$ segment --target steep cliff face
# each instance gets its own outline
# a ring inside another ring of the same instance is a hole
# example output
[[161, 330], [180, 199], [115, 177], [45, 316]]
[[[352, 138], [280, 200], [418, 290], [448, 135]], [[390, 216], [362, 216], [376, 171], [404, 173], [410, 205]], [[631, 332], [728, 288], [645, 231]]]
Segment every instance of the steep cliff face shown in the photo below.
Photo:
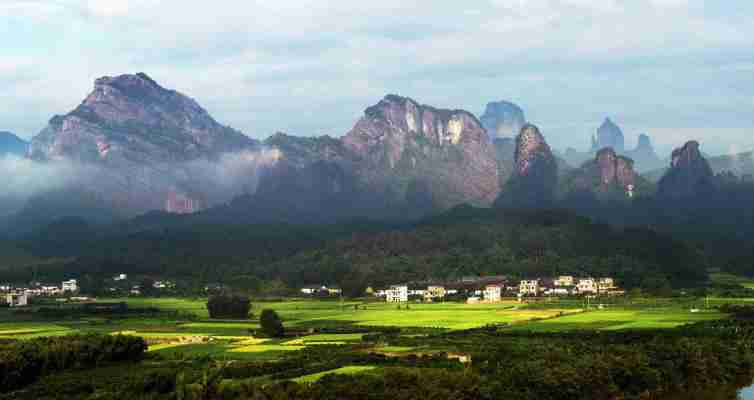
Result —
[[65, 115], [53, 117], [46, 128], [31, 141], [30, 156], [37, 159], [72, 159], [85, 162], [101, 162], [115, 164], [127, 162], [174, 162], [191, 160], [254, 147], [257, 143], [241, 133], [218, 123], [201, 107], [194, 100], [175, 91], [163, 88], [145, 74], [141, 73], [133, 75], [122, 75], [115, 77], [103, 77], [96, 80], [92, 91], [76, 109]]
[[558, 168], [556, 160], [544, 137], [536, 126], [530, 124], [526, 124], [516, 139], [513, 170], [510, 178], [496, 202], [496, 205], [504, 207], [543, 207], [548, 206], [553, 202], [555, 189], [558, 178]]
[[616, 152], [620, 154], [624, 152], [624, 136], [622, 130], [608, 118], [606, 118], [598, 129], [597, 133], [592, 142], [592, 151], [594, 152], [607, 147], [613, 148]]
[[714, 174], [708, 162], [702, 155], [699, 149], [700, 145], [695, 141], [689, 141], [683, 147], [676, 149], [672, 152], [670, 168], [668, 170], [658, 183], [658, 197], [665, 199], [674, 199], [687, 198], [707, 194], [714, 189]]
[[377, 104], [367, 109], [364, 115], [342, 139], [345, 146], [355, 157], [358, 174], [367, 186], [378, 192], [393, 193], [397, 201], [405, 199], [413, 188], [420, 187], [427, 197], [431, 197], [435, 206], [442, 209], [462, 203], [478, 205], [489, 205], [500, 191], [495, 154], [485, 131], [476, 117], [466, 111], [441, 109], [419, 104], [411, 99], [390, 94]]
[[491, 102], [487, 104], [484, 112], [480, 117], [481, 124], [486, 130], [491, 139], [500, 138], [513, 138], [518, 134], [526, 122], [523, 110], [515, 104], [507, 101], [500, 101], [498, 102]]
[[611, 148], [604, 148], [597, 152], [595, 158], [569, 173], [560, 183], [560, 192], [562, 197], [589, 195], [599, 200], [614, 200], [629, 199], [646, 194], [651, 190], [651, 185], [641, 177], [634, 169], [634, 162], [629, 158], [619, 155]]
[[14, 134], [10, 132], [0, 131], [0, 157], [7, 155], [15, 155], [20, 157], [24, 156], [27, 152], [28, 148], [28, 143]]

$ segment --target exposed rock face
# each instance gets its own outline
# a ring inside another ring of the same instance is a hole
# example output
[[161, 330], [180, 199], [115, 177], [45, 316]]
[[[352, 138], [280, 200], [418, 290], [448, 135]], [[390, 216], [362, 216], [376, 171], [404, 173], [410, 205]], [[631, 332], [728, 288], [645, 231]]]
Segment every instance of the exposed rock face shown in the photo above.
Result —
[[358, 161], [359, 174], [367, 186], [377, 191], [396, 193], [399, 200], [406, 197], [409, 188], [404, 182], [416, 182], [413, 186], [425, 188], [437, 207], [444, 209], [462, 203], [478, 205], [489, 205], [500, 191], [495, 154], [485, 131], [475, 116], [463, 110], [438, 109], [420, 104], [409, 98], [389, 95], [376, 105], [368, 108], [352, 130], [342, 138], [345, 147], [354, 154]]
[[[231, 199], [219, 194], [227, 189], [212, 185], [225, 179], [226, 171], [219, 171], [218, 164], [227, 154], [258, 150], [258, 143], [239, 132], [219, 124], [194, 100], [175, 91], [163, 88], [144, 73], [96, 79], [93, 90], [76, 109], [67, 114], [53, 117], [48, 126], [32, 139], [29, 151], [30, 157], [41, 162], [54, 162], [63, 160], [79, 165], [87, 174], [81, 174], [79, 187], [88, 192], [85, 196], [95, 195], [103, 203], [128, 216], [158, 209], [181, 213], [195, 212], [207, 207]], [[231, 162], [236, 170], [255, 163], [254, 155], [240, 155]]]
[[714, 189], [714, 175], [712, 170], [706, 159], [702, 155], [699, 149], [700, 145], [695, 141], [689, 141], [682, 147], [674, 150], [672, 154], [670, 167], [658, 183], [658, 196], [665, 199], [675, 199], [692, 197], [708, 193]]
[[168, 162], [185, 161], [253, 147], [256, 143], [241, 133], [218, 123], [201, 107], [193, 100], [175, 91], [163, 88], [145, 74], [98, 78], [95, 82], [94, 89], [75, 110], [65, 115], [53, 117], [46, 128], [32, 140], [30, 154], [35, 159], [73, 159], [86, 162]]
[[513, 172], [515, 161], [515, 155], [516, 143], [515, 138], [496, 138], [492, 140], [496, 153], [498, 168], [498, 174], [501, 186], [502, 187], [510, 178]]
[[513, 138], [519, 133], [526, 122], [523, 110], [515, 104], [507, 101], [500, 101], [498, 102], [491, 102], [486, 105], [485, 111], [480, 118], [481, 124], [486, 130], [491, 139], [508, 137]]
[[561, 191], [564, 197], [587, 194], [599, 200], [613, 199], [611, 200], [629, 199], [634, 197], [638, 194], [645, 194], [648, 190], [649, 184], [637, 174], [633, 167], [634, 163], [631, 159], [617, 154], [612, 148], [605, 148], [598, 151], [594, 159], [584, 164], [579, 168], [571, 171], [561, 183]]
[[0, 131], [0, 157], [6, 155], [11, 154], [9, 155], [23, 156], [26, 154], [28, 147], [28, 143], [12, 133], [3, 131]]
[[593, 138], [592, 143], [592, 151], [594, 152], [607, 147], [613, 148], [617, 153], [622, 154], [624, 151], [624, 135], [620, 128], [607, 117], [599, 128], [598, 128], [596, 137]]
[[512, 175], [503, 192], [497, 202], [498, 206], [530, 207], [541, 207], [550, 205], [553, 200], [555, 187], [557, 183], [558, 166], [550, 148], [537, 127], [527, 123], [516, 138], [516, 143]]
[[641, 134], [638, 138], [637, 147], [633, 150], [627, 151], [626, 155], [634, 160], [637, 171], [644, 172], [654, 170], [659, 168], [663, 165], [662, 161], [656, 153], [652, 145], [650, 137], [645, 134]]

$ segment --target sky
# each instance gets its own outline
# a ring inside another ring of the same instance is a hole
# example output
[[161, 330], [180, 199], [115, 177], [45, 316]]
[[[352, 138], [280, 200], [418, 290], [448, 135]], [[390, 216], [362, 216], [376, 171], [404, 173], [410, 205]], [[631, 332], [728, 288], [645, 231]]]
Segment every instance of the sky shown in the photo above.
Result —
[[662, 156], [689, 139], [699, 140], [705, 153], [720, 154], [754, 149], [754, 2], [747, 0], [561, 0], [416, 1], [396, 0], [364, 1], [345, 0], [1, 0], [0, 9], [0, 128], [28, 138], [39, 132], [53, 115], [68, 113], [88, 94], [96, 77], [145, 72], [162, 85], [193, 97], [219, 121], [258, 139], [279, 131], [300, 135], [344, 135], [368, 107], [389, 93], [404, 95], [433, 106], [465, 109], [479, 115], [488, 101], [509, 100], [521, 105], [529, 121], [538, 125], [553, 147], [586, 149], [597, 126], [608, 116], [623, 128], [629, 148], [634, 146], [639, 133], [649, 133]]

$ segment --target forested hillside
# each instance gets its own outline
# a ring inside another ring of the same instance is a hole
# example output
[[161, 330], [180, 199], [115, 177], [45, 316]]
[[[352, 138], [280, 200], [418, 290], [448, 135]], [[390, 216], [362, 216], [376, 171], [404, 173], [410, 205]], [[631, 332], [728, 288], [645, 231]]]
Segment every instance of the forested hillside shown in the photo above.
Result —
[[75, 256], [66, 262], [34, 267], [10, 268], [0, 276], [0, 280], [24, 281], [36, 274], [38, 279], [60, 279], [77, 275], [96, 292], [102, 279], [123, 272], [171, 277], [194, 282], [197, 287], [213, 281], [253, 292], [263, 292], [271, 285], [281, 290], [307, 284], [327, 282], [342, 285], [348, 294], [359, 294], [368, 286], [378, 286], [399, 282], [436, 279], [453, 280], [466, 275], [506, 274], [520, 277], [565, 274], [614, 276], [627, 288], [641, 287], [650, 290], [697, 286], [706, 280], [706, 263], [698, 250], [662, 234], [646, 229], [615, 229], [565, 211], [518, 211], [460, 206], [444, 214], [412, 224], [390, 225], [365, 221], [323, 226], [266, 225], [200, 226], [149, 230], [131, 234], [99, 233], [72, 221], [68, 230], [58, 225], [16, 244], [28, 251], [48, 257]]

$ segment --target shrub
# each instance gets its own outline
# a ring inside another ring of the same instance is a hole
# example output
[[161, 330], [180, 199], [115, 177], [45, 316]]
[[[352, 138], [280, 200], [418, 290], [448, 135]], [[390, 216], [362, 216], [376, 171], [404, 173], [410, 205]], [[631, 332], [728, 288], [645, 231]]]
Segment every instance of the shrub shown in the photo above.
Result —
[[264, 333], [268, 336], [273, 337], [282, 337], [284, 333], [284, 328], [281, 320], [277, 313], [273, 310], [269, 309], [262, 310], [262, 313], [260, 319], [261, 328]]
[[222, 318], [243, 319], [247, 319], [251, 308], [251, 303], [248, 297], [237, 295], [229, 295], [222, 294], [210, 296], [207, 303], [207, 307], [210, 318]]

